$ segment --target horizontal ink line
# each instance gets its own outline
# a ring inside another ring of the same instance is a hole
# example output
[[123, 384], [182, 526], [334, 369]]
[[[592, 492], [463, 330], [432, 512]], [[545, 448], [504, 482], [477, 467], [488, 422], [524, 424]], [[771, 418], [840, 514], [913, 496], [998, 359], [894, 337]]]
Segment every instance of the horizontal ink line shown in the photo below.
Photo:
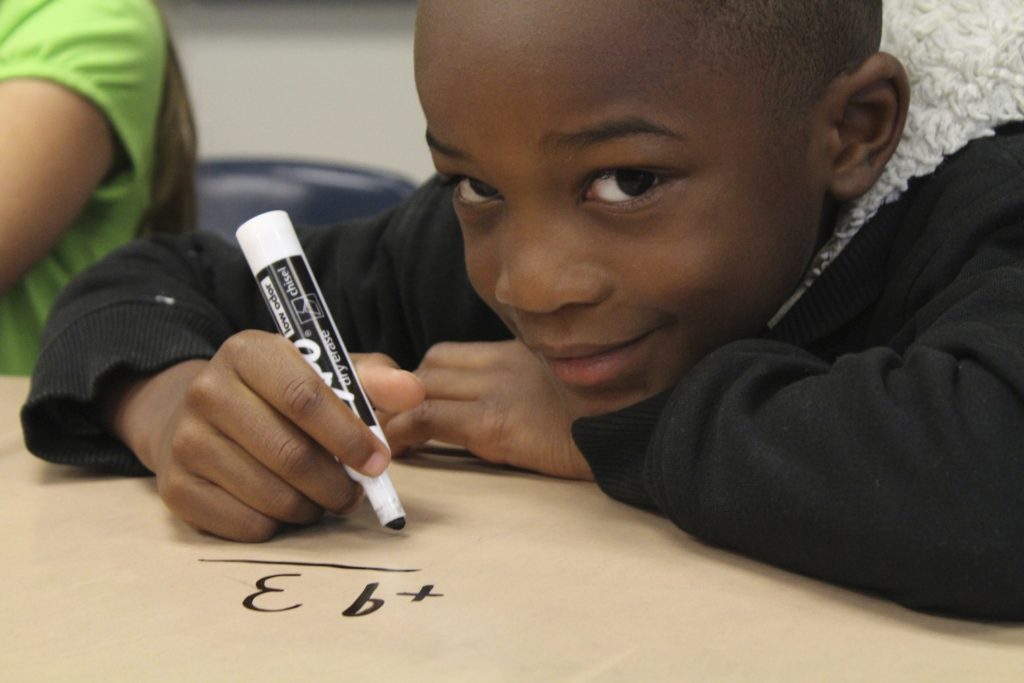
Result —
[[409, 573], [421, 571], [419, 569], [390, 568], [326, 563], [320, 563], [296, 561], [282, 561], [239, 559], [201, 559], [197, 561], [212, 563], [235, 563], [288, 566], [307, 567], [363, 571], [374, 571], [394, 573]]

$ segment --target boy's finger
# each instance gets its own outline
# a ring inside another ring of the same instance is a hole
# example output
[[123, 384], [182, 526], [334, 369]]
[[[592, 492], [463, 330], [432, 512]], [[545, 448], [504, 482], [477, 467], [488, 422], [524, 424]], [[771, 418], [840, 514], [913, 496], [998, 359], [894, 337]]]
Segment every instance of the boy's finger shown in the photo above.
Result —
[[[244, 380], [245, 366], [235, 365], [232, 373], [223, 373], [215, 379], [194, 387], [191, 396], [192, 429], [179, 429], [175, 439], [179, 460], [188, 463], [188, 469], [222, 485], [248, 504], [276, 518], [295, 523], [303, 523], [314, 516], [316, 506], [336, 511], [346, 508], [354, 496], [354, 485], [333, 457], [252, 389]], [[238, 471], [227, 471], [229, 467], [241, 468], [245, 460], [244, 456], [252, 456], [251, 467]], [[297, 491], [310, 500], [304, 504], [296, 498]], [[215, 457], [208, 454], [212, 448], [219, 448]]]
[[[191, 473], [223, 489], [240, 502], [267, 516], [280, 521], [300, 525], [313, 524], [322, 517], [324, 507], [285, 481], [225, 435], [212, 432], [207, 438], [208, 444], [203, 453], [189, 460], [188, 468]], [[347, 502], [340, 494], [334, 509], [342, 509]]]
[[372, 405], [376, 408], [389, 413], [394, 413], [412, 409], [424, 400], [427, 391], [420, 379], [412, 373], [393, 367], [381, 365], [365, 365], [359, 364], [358, 371], [362, 385]]
[[[270, 405], [296, 428], [290, 437], [283, 437], [274, 430], [262, 431], [257, 424], [249, 424], [243, 431], [251, 435], [238, 441], [246, 449], [262, 444], [254, 454], [262, 460], [261, 455], [270, 457], [272, 461], [265, 464], [292, 483], [297, 483], [296, 476], [311, 484], [319, 476], [328, 476], [333, 484], [338, 482], [337, 473], [329, 475], [331, 457], [314, 458], [315, 450], [301, 443], [298, 433], [305, 434], [338, 460], [367, 475], [376, 476], [385, 470], [390, 460], [387, 449], [311, 367], [288, 341], [276, 335], [266, 335], [277, 339], [261, 338], [260, 362], [235, 362], [236, 373], [255, 395]], [[321, 502], [307, 487], [300, 488], [315, 500]], [[263, 440], [270, 438], [270, 446]]]
[[436, 344], [429, 349], [422, 360], [420, 367], [445, 367], [471, 369], [492, 368], [501, 363], [506, 356], [518, 342], [512, 340], [500, 342], [443, 342]]
[[216, 485], [197, 477], [182, 473], [172, 478], [182, 478], [181, 482], [161, 486], [161, 495], [170, 509], [174, 511], [190, 526], [226, 539], [244, 542], [263, 542], [272, 538], [280, 528], [280, 522], [249, 507]]
[[506, 377], [499, 373], [439, 366], [417, 368], [416, 374], [425, 390], [425, 398], [429, 400], [448, 400], [471, 401], [476, 400], [492, 391], [494, 384], [509, 381]]
[[[313, 438], [305, 433], [292, 422], [247, 391], [240, 391], [237, 399], [218, 416], [218, 427], [225, 437], [222, 451], [226, 457], [215, 458], [205, 469], [220, 468], [219, 472], [206, 477], [221, 483], [244, 501], [262, 511], [284, 521], [300, 523], [311, 517], [316, 506], [335, 511], [343, 510], [351, 504], [356, 486], [331, 454]], [[300, 494], [309, 500], [305, 506], [295, 494]], [[246, 456], [253, 461], [249, 467], [244, 464]]]
[[492, 433], [493, 421], [485, 419], [479, 404], [474, 402], [442, 400], [428, 400], [415, 409], [394, 416], [387, 424], [387, 437], [398, 447], [411, 447], [431, 441], [438, 441], [472, 451], [479, 452], [473, 447], [483, 444], [494, 444], [496, 435]]
[[366, 369], [373, 367], [396, 369], [401, 369], [395, 360], [386, 354], [370, 352], [372, 353], [355, 353], [351, 354], [351, 358], [356, 367], [358, 372], [362, 373]]

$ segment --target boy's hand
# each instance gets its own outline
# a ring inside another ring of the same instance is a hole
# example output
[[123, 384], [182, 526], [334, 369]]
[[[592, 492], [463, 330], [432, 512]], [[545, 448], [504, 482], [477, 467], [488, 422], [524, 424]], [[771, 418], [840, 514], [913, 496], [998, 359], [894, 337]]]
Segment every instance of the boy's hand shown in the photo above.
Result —
[[[272, 537], [283, 524], [312, 524], [327, 510], [342, 513], [359, 501], [361, 490], [349, 478], [339, 461], [367, 475], [379, 475], [391, 461], [385, 448], [342, 400], [337, 397], [287, 340], [275, 334], [247, 330], [230, 338], [210, 361], [189, 361], [130, 385], [114, 397], [107, 423], [157, 477], [158, 490], [165, 503], [191, 526], [236, 541], [264, 541]], [[392, 413], [413, 408], [423, 397], [423, 388], [412, 374], [398, 370], [383, 356], [361, 356], [360, 372], [371, 400]]]
[[571, 438], [571, 418], [561, 397], [538, 359], [518, 341], [492, 343], [441, 343], [430, 349], [416, 372], [426, 389], [426, 400], [412, 410], [386, 417], [385, 432], [395, 452], [434, 439], [466, 448], [484, 460], [524, 468], [559, 477], [593, 480], [593, 474]]

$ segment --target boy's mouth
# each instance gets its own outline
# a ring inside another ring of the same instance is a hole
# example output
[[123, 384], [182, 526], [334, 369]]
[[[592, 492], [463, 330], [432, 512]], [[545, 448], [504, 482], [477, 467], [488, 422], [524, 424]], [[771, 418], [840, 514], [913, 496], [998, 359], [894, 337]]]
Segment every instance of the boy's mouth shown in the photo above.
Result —
[[625, 375], [632, 375], [640, 364], [643, 342], [647, 340], [651, 333], [646, 332], [640, 336], [624, 341], [604, 344], [542, 345], [532, 345], [533, 349], [542, 356], [555, 376], [567, 386], [583, 388], [595, 388], [606, 385], [612, 385]]

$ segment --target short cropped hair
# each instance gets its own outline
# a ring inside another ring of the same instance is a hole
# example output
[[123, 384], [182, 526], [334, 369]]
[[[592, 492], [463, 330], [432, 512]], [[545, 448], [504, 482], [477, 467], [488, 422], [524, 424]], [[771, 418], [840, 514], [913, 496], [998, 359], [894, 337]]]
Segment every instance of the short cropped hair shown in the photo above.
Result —
[[710, 40], [701, 46], [710, 50], [727, 69], [758, 70], [764, 77], [770, 106], [779, 111], [788, 111], [813, 104], [837, 75], [858, 65], [879, 49], [882, 29], [882, 0], [686, 0], [676, 7], [697, 10], [696, 17], [707, 29]]

